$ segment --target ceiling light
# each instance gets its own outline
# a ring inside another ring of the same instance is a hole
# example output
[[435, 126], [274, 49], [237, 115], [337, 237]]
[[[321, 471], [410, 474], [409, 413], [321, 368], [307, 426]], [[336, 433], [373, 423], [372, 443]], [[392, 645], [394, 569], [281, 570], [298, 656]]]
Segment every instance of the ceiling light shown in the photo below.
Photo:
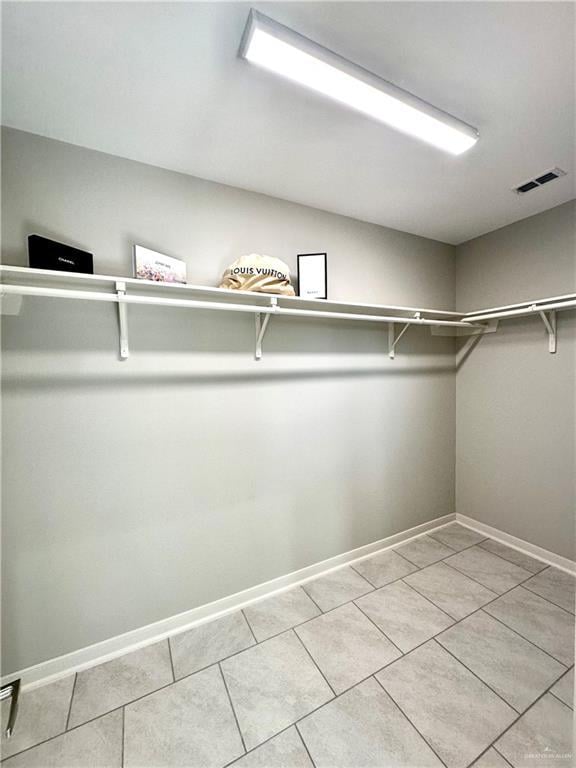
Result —
[[478, 141], [478, 131], [469, 125], [369, 72], [288, 28], [251, 9], [243, 38], [239, 55], [251, 62], [316, 91], [405, 133], [420, 139], [452, 154], [459, 155], [473, 146]]

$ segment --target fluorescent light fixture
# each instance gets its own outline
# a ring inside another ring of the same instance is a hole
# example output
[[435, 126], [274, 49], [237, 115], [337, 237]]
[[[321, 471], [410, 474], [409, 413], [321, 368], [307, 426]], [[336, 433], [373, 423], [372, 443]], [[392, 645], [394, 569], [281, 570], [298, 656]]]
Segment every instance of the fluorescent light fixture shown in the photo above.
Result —
[[249, 61], [307, 87], [407, 134], [422, 140], [454, 155], [458, 155], [469, 149], [477, 142], [479, 135], [477, 130], [456, 118], [401, 89], [256, 11], [251, 10], [243, 37], [239, 55]]

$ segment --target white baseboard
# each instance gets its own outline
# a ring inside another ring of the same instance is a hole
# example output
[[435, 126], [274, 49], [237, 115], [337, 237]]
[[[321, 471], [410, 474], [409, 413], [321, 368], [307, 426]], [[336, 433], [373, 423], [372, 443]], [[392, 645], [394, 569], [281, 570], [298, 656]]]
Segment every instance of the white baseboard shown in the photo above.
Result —
[[498, 541], [525, 554], [529, 555], [547, 564], [568, 572], [572, 575], [576, 575], [576, 562], [493, 527], [475, 520], [462, 514], [457, 513], [456, 518], [457, 522]]
[[523, 540], [461, 514], [449, 514], [412, 528], [277, 578], [213, 602], [47, 661], [6, 676], [1, 681], [2, 685], [17, 678], [21, 679], [24, 690], [31, 689], [105, 662], [127, 653], [180, 633], [261, 600], [319, 577], [344, 566], [356, 563], [377, 553], [445, 526], [455, 520], [463, 525], [555, 567], [576, 575], [576, 562], [570, 560]]
[[449, 514], [388, 537], [317, 563], [213, 602], [58, 657], [5, 676], [1, 681], [2, 685], [20, 677], [24, 689], [31, 689], [104, 662], [190, 629], [201, 624], [242, 608], [251, 603], [264, 599], [345, 566], [367, 558], [378, 552], [423, 535], [428, 532], [442, 527], [454, 521], [455, 515]]

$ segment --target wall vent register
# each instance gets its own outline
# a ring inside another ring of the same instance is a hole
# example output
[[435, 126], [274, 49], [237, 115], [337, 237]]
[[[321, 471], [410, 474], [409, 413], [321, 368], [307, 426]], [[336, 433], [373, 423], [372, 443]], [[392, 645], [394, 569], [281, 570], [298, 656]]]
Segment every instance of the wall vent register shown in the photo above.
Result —
[[527, 193], [556, 179], [566, 175], [566, 172], [559, 168], [556, 167], [548, 171], [547, 171], [535, 178], [525, 182], [522, 184], [513, 188], [514, 192], [520, 195]]

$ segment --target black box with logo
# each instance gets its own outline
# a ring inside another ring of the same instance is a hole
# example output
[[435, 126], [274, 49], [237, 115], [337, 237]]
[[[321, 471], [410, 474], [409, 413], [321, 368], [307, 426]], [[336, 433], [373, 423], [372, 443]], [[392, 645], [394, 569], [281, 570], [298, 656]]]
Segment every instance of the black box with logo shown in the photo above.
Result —
[[93, 274], [93, 257], [91, 253], [33, 234], [28, 237], [29, 267], [34, 268]]

